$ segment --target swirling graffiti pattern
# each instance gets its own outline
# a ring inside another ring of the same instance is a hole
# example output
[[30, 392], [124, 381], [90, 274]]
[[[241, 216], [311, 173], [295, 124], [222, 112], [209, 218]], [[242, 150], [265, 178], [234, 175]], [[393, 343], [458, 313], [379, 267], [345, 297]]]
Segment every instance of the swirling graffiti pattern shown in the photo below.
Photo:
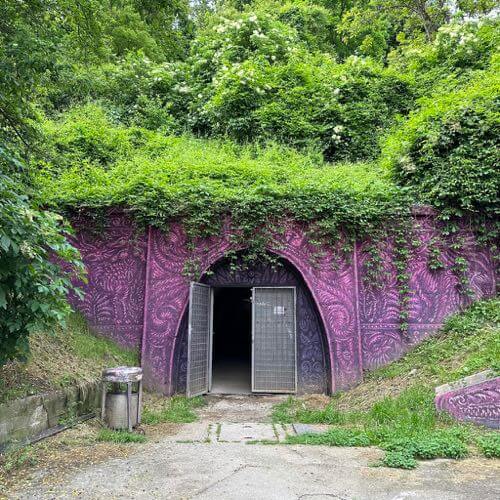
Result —
[[[283, 224], [283, 230], [276, 234], [268, 249], [286, 260], [308, 289], [326, 338], [325, 353], [327, 361], [321, 365], [315, 356], [316, 342], [303, 336], [304, 359], [300, 360], [302, 370], [320, 378], [318, 372], [330, 367], [328, 386], [332, 391], [346, 389], [361, 380], [363, 369], [373, 369], [401, 356], [408, 348], [437, 329], [446, 316], [464, 306], [470, 300], [457, 291], [456, 279], [451, 269], [455, 256], [449, 251], [444, 254], [445, 269], [432, 272], [428, 270], [429, 241], [436, 233], [432, 215], [415, 216], [416, 233], [422, 243], [411, 255], [409, 266], [410, 281], [409, 330], [402, 336], [399, 327], [400, 308], [392, 243], [388, 241], [382, 250], [384, 277], [379, 287], [367, 282], [367, 242], [358, 243], [350, 253], [341, 252], [342, 242], [334, 246], [317, 246], [310, 243], [306, 228], [291, 220]], [[195, 263], [199, 269], [198, 278], [231, 250], [235, 250], [229, 220], [218, 236], [189, 243], [181, 223], [172, 223], [166, 232], [150, 227], [145, 234], [137, 231], [129, 219], [118, 213], [109, 215], [107, 226], [98, 237], [84, 220], [75, 220], [76, 235], [73, 242], [79, 248], [88, 271], [88, 283], [83, 285], [86, 294], [83, 302], [71, 296], [72, 303], [82, 311], [94, 328], [128, 346], [142, 347], [142, 362], [148, 387], [168, 394], [174, 392], [178, 365], [184, 362], [177, 346], [185, 329], [183, 319], [188, 299], [189, 283], [185, 270], [188, 263]], [[487, 251], [477, 247], [472, 235], [464, 229], [465, 248], [462, 253], [469, 263], [469, 278], [475, 298], [494, 294], [496, 287], [495, 268]], [[312, 317], [304, 316], [304, 322], [313, 321]], [[263, 276], [270, 271], [258, 270]], [[251, 274], [243, 278], [250, 280]]]
[[436, 408], [441, 411], [445, 411], [449, 413], [459, 420], [469, 421], [495, 428], [500, 428], [500, 376], [493, 379], [464, 388], [451, 391], [437, 396], [435, 400]]

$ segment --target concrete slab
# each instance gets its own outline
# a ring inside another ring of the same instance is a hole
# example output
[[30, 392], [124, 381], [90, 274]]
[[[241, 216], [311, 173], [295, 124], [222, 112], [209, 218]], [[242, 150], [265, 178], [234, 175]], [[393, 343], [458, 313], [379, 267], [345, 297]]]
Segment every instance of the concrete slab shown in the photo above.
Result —
[[272, 424], [258, 423], [222, 423], [220, 426], [220, 431], [218, 437], [218, 442], [238, 442], [261, 441], [279, 441]]
[[80, 497], [88, 500], [108, 498], [133, 499], [202, 499], [233, 500], [248, 499], [257, 500], [320, 499], [324, 498], [370, 500], [420, 499], [424, 500], [497, 500], [500, 496], [500, 465], [499, 461], [470, 459], [460, 461], [440, 460], [421, 462], [417, 469], [410, 471], [371, 467], [372, 463], [383, 455], [381, 451], [368, 448], [344, 448], [317, 446], [253, 445], [242, 443], [180, 443], [164, 441], [157, 444], [150, 443], [134, 455], [88, 466], [77, 472], [73, 472], [57, 484], [47, 484], [41, 479], [25, 484], [23, 489], [14, 492], [11, 498], [32, 499], [69, 499]]
[[193, 423], [184, 424], [176, 434], [164, 438], [168, 441], [185, 442], [206, 442], [210, 441], [212, 425], [208, 424], [205, 422], [197, 422]]
[[294, 423], [292, 425], [293, 429], [297, 435], [308, 434], [318, 434], [326, 432], [331, 427], [326, 424], [304, 424]]

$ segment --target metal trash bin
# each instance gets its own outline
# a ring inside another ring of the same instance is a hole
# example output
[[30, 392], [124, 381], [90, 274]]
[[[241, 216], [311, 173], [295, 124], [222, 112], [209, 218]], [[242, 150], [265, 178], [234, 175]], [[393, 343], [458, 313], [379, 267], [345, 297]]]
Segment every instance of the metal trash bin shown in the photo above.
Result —
[[[141, 422], [142, 402], [142, 369], [138, 367], [127, 367], [126, 366], [105, 369], [102, 374], [102, 389], [101, 412], [101, 419], [109, 427], [115, 429], [127, 429], [130, 431]], [[108, 391], [108, 384], [112, 384], [112, 391]], [[122, 389], [126, 384], [126, 391]], [[136, 385], [135, 392], [133, 385]]]

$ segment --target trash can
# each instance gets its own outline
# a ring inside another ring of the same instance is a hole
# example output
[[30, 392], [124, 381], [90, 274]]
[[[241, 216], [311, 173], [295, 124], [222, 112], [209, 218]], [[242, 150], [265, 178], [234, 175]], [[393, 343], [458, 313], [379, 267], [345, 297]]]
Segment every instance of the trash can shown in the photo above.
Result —
[[108, 368], [102, 372], [102, 380], [101, 420], [108, 426], [113, 429], [127, 429], [130, 431], [141, 422], [142, 402], [142, 369], [138, 367], [123, 367]]

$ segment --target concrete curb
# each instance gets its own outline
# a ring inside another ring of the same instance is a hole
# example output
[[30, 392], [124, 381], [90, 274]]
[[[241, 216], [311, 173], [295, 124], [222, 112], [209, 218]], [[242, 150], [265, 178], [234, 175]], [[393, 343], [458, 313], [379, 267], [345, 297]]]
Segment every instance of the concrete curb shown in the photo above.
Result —
[[435, 389], [436, 393], [435, 402], [436, 409], [440, 411], [445, 411], [458, 420], [467, 421], [497, 429], [500, 429], [500, 377], [494, 377], [494, 373], [489, 370], [462, 379], [456, 382], [440, 386]]
[[83, 415], [94, 414], [100, 405], [100, 384], [93, 383], [77, 387], [73, 386], [59, 390], [15, 400], [4, 404], [0, 404], [0, 451], [14, 444], [25, 444], [51, 435], [51, 430], [63, 429], [68, 426], [63, 422], [76, 420]]

